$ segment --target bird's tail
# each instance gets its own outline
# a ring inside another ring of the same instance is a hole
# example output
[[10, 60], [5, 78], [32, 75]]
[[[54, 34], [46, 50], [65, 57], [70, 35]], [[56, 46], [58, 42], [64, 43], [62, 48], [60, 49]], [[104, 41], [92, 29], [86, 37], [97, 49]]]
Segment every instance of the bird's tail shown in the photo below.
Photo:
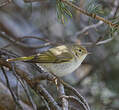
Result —
[[5, 60], [9, 62], [20, 61], [28, 61], [33, 59], [35, 57], [33, 56], [29, 56], [27, 57], [21, 57], [10, 59]]

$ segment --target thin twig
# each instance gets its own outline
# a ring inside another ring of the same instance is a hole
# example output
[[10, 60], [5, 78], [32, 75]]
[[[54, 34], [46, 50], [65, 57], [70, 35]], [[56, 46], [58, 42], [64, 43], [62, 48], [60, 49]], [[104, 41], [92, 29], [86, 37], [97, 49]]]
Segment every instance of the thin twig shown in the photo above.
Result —
[[[39, 84], [41, 85], [37, 86], [37, 90], [38, 92], [36, 93], [40, 93], [45, 99], [49, 105], [49, 107], [53, 110], [61, 110], [61, 109], [53, 98], [47, 91], [43, 86], [44, 85]], [[52, 106], [51, 107], [51, 105], [52, 105]]]
[[32, 105], [33, 109], [36, 110], [37, 110], [37, 107], [32, 97], [27, 84], [26, 85], [26, 81], [25, 83], [24, 81], [25, 85], [24, 87], [27, 94], [27, 96]]
[[62, 80], [60, 80], [64, 86], [66, 88], [72, 91], [81, 101], [83, 105], [83, 106], [86, 110], [90, 110], [90, 108], [87, 102], [83, 96], [74, 88], [68, 84], [66, 83]]
[[[110, 38], [102, 41], [97, 42], [95, 45], [97, 46], [105, 44], [110, 42], [115, 38], [113, 37]], [[89, 46], [93, 47], [91, 46], [95, 43], [89, 42], [85, 43], [81, 43], [81, 45]]]
[[28, 87], [26, 83], [25, 83], [23, 79], [20, 79], [18, 75], [16, 74], [13, 75], [17, 78], [17, 81], [19, 81], [25, 92], [27, 97], [28, 97], [28, 99], [30, 102], [33, 108], [33, 110], [37, 110], [37, 106], [36, 105], [32, 99], [32, 97], [28, 89]]
[[0, 36], [4, 39], [8, 40], [11, 44], [9, 45], [14, 45], [19, 46], [25, 48], [29, 48], [34, 49], [46, 47], [50, 45], [50, 43], [49, 42], [42, 45], [36, 46], [31, 46], [24, 43], [17, 41], [19, 40], [14, 41], [14, 39], [13, 39], [9, 36], [0, 32]]
[[58, 90], [59, 94], [59, 97], [61, 97], [62, 103], [62, 109], [64, 110], [68, 110], [68, 102], [66, 98], [61, 96], [65, 95], [64, 87], [60, 82], [60, 80], [57, 85]]
[[85, 109], [82, 102], [76, 97], [74, 96], [68, 96], [64, 95], [60, 97], [63, 98], [64, 98], [68, 100], [69, 101], [71, 101], [76, 102], [82, 106], [82, 108], [84, 108]]
[[33, 100], [31, 95], [27, 84], [26, 85], [26, 81], [25, 83], [21, 78], [21, 81], [19, 80], [27, 96], [29, 101], [31, 104], [33, 108], [33, 110], [37, 110], [37, 107]]
[[88, 30], [94, 28], [95, 28], [103, 24], [102, 20], [101, 22], [100, 20], [98, 23], [91, 25], [88, 26], [84, 28], [80, 31], [76, 32], [74, 36], [76, 38], [80, 35], [84, 33]]
[[45, 74], [41, 74], [31, 79], [32, 83], [36, 83], [37, 84], [43, 80], [48, 80], [53, 81], [54, 79], [54, 78], [51, 74], [47, 73], [43, 73]]
[[35, 39], [46, 42], [49, 42], [49, 40], [35, 36], [24, 36], [18, 39], [18, 41], [20, 41], [26, 39], [32, 38]]
[[42, 95], [41, 98], [48, 110], [51, 110], [48, 104], [48, 103]]

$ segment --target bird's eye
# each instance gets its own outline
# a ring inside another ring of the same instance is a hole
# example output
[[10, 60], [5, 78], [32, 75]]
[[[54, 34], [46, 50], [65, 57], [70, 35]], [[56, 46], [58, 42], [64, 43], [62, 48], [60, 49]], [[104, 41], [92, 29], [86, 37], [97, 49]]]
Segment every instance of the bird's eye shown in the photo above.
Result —
[[79, 48], [79, 52], [82, 52], [81, 48], [80, 50]]

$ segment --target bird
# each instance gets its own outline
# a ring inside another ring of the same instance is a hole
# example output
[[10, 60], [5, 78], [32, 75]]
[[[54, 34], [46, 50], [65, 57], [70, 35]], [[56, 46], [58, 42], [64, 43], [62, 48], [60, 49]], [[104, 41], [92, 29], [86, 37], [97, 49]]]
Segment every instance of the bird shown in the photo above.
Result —
[[44, 52], [35, 54], [35, 55], [28, 56], [15, 58], [11, 59], [7, 59], [8, 62], [21, 61], [33, 63], [37, 64], [37, 66], [43, 67], [44, 70], [48, 72], [52, 73], [59, 77], [62, 77], [67, 75], [75, 71], [81, 64], [88, 54], [87, 49], [84, 47], [78, 44], [68, 44], [66, 45], [61, 45], [54, 47], [51, 48]]

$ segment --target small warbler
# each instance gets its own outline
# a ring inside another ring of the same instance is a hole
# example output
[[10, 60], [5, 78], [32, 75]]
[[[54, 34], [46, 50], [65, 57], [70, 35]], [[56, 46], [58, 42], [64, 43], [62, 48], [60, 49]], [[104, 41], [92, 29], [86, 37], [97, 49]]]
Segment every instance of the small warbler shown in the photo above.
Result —
[[55, 47], [52, 48], [42, 53], [39, 53], [35, 55], [24, 57], [20, 57], [12, 59], [7, 59], [7, 61], [24, 61], [28, 62], [35, 63], [39, 66], [43, 67], [45, 70], [54, 74], [57, 76], [61, 77], [73, 72], [75, 70], [78, 68], [87, 55], [88, 53], [86, 49], [86, 48], [83, 47], [79, 45], [75, 44], [71, 44], [69, 45], [63, 45]]

